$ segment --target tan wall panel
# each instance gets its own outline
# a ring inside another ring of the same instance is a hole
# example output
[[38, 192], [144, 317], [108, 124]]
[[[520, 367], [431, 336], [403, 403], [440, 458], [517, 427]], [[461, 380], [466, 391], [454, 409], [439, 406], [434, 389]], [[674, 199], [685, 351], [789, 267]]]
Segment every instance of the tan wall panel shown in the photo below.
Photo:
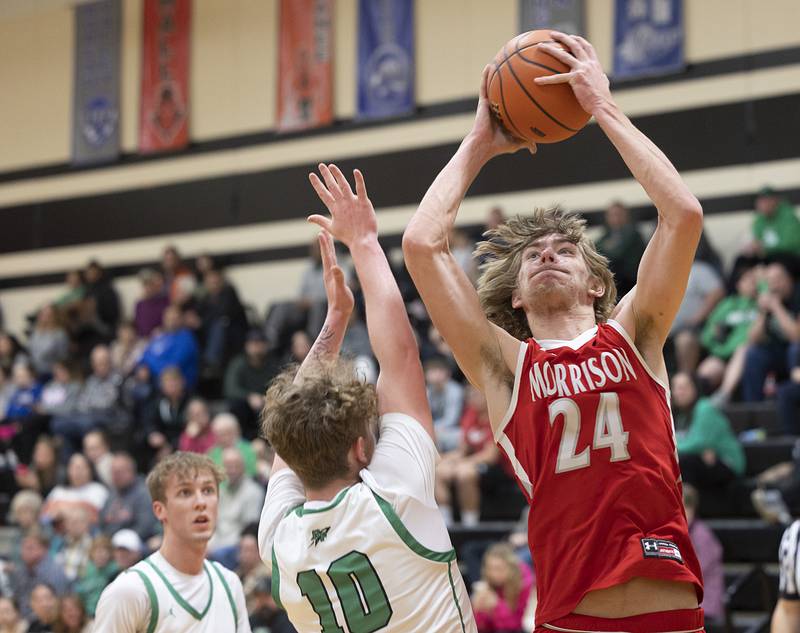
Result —
[[358, 45], [357, 36], [357, 24], [358, 0], [334, 0], [334, 66], [333, 70], [334, 92], [333, 97], [335, 118], [349, 118], [354, 116], [356, 110], [357, 52]]
[[143, 0], [123, 0], [121, 59], [120, 110], [121, 118], [120, 127], [122, 151], [129, 154], [138, 150], [139, 111], [141, 74], [142, 44]]
[[72, 9], [60, 7], [55, 10], [39, 11], [0, 21], [0, 119], [0, 171], [18, 169], [45, 163], [61, 162], [68, 159], [70, 144], [74, 23]]

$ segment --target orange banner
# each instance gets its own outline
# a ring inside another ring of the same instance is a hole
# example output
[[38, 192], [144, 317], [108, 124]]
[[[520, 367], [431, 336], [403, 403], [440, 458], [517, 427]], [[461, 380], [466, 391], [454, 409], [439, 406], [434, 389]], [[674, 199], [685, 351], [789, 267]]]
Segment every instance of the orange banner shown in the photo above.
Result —
[[189, 49], [191, 0], [145, 0], [144, 7], [142, 81], [140, 113], [139, 148], [141, 153], [179, 149], [186, 146], [189, 140], [188, 120], [189, 116]]
[[297, 130], [330, 124], [333, 120], [332, 87], [332, 0], [281, 0], [280, 15], [279, 81], [278, 94], [278, 130], [283, 131]]

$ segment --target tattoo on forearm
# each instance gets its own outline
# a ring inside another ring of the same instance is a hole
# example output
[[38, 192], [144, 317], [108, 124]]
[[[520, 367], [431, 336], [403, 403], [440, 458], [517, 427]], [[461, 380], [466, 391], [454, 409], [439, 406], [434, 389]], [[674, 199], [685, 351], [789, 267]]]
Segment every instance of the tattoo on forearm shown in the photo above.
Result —
[[330, 355], [334, 352], [334, 341], [335, 333], [333, 328], [326, 324], [323, 327], [314, 344], [310, 353], [312, 354], [313, 358], [317, 360], [322, 359]]

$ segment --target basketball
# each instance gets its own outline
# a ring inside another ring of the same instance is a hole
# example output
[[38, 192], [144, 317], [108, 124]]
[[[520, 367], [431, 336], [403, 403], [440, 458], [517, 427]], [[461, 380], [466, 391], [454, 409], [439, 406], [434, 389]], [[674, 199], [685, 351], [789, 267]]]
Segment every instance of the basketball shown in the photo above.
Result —
[[547, 42], [564, 48], [561, 44], [550, 39], [549, 30], [537, 30], [520, 34], [506, 43], [494, 58], [488, 86], [488, 95], [493, 112], [509, 134], [517, 138], [538, 143], [553, 143], [565, 140], [578, 132], [588, 122], [590, 115], [583, 110], [576, 99], [570, 85], [566, 83], [540, 86], [533, 81], [538, 77], [569, 72], [569, 67], [538, 48], [538, 43]]

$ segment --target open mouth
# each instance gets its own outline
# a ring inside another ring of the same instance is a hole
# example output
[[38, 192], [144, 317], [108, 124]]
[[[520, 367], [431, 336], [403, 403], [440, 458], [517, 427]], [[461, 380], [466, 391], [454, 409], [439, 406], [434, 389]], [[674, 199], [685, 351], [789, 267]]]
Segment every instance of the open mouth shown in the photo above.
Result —
[[208, 516], [204, 515], [199, 515], [193, 522], [193, 524], [200, 525], [205, 525], [209, 523], [210, 522], [210, 518]]

